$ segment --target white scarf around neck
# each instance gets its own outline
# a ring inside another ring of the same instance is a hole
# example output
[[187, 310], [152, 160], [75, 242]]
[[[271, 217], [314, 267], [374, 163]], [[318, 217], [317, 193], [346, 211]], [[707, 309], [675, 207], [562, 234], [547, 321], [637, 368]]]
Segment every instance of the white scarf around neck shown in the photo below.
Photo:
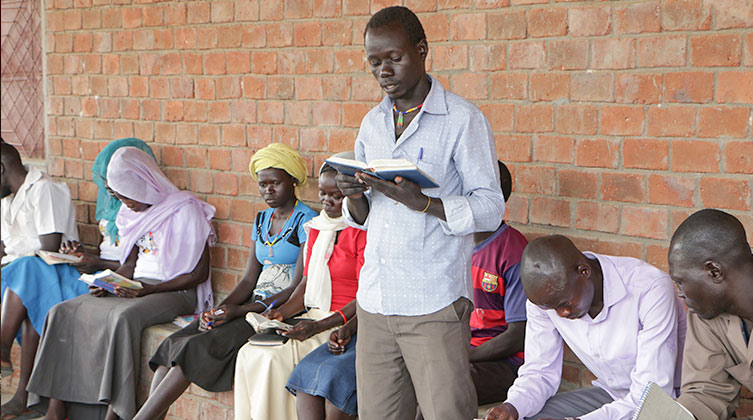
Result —
[[307, 273], [307, 282], [304, 297], [304, 303], [306, 307], [318, 309], [329, 312], [331, 304], [332, 293], [331, 278], [328, 262], [332, 255], [337, 233], [347, 227], [342, 217], [330, 218], [323, 209], [319, 215], [304, 224], [304, 228], [308, 236], [312, 228], [319, 231], [315, 241], [312, 246]]

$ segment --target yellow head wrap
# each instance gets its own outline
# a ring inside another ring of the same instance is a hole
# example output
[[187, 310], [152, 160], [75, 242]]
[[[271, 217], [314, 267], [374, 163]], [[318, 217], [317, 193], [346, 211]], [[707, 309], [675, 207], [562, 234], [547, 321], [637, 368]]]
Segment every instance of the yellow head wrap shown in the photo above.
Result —
[[272, 143], [256, 152], [252, 157], [249, 164], [250, 173], [254, 180], [258, 181], [257, 173], [262, 170], [270, 168], [274, 168], [283, 170], [297, 180], [299, 187], [307, 184], [308, 172], [305, 162], [297, 151], [287, 145], [280, 143]]

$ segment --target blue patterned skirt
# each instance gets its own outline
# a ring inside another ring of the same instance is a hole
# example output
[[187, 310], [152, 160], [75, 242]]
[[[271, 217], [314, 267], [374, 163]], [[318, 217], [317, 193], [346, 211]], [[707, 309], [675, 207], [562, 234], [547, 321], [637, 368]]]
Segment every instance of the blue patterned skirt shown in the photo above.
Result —
[[316, 396], [323, 397], [340, 410], [350, 415], [357, 415], [356, 372], [355, 362], [357, 334], [346, 346], [345, 352], [340, 355], [332, 354], [325, 343], [320, 346], [303, 358], [293, 371], [286, 386], [287, 390], [294, 395], [299, 391]]
[[[68, 264], [47, 265], [41, 258], [34, 256], [28, 256], [16, 259], [2, 269], [1, 274], [0, 296], [4, 296], [6, 288], [10, 288], [21, 300], [26, 308], [28, 316], [36, 332], [41, 333], [46, 315], [51, 307], [59, 303], [76, 297], [88, 292], [88, 285], [79, 279], [80, 274], [75, 268]], [[16, 337], [21, 344], [21, 330]]]

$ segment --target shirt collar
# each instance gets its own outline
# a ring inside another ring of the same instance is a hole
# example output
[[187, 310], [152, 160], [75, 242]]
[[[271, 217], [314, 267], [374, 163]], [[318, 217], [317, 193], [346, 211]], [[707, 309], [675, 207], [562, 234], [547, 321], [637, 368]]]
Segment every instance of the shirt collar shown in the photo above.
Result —
[[609, 308], [617, 303], [627, 295], [627, 290], [624, 283], [624, 280], [612, 261], [604, 256], [589, 252], [584, 252], [587, 258], [597, 260], [601, 267], [603, 279], [603, 309], [594, 320], [596, 321], [601, 320], [607, 316]]
[[[431, 88], [424, 101], [421, 110], [423, 112], [434, 114], [447, 114], [447, 106], [445, 98], [445, 90], [439, 81], [435, 78], [427, 74], [427, 76], [431, 82]], [[388, 95], [385, 96], [379, 105], [380, 110], [386, 114], [392, 112], [393, 102]]]

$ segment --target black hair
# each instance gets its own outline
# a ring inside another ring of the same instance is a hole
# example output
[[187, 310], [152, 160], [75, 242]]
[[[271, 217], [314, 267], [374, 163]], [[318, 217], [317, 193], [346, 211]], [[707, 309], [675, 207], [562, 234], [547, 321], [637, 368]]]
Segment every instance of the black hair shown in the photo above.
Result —
[[671, 238], [669, 255], [673, 254], [678, 251], [684, 261], [697, 263], [708, 260], [715, 260], [732, 265], [738, 265], [751, 258], [751, 250], [747, 240], [744, 226], [736, 217], [723, 211], [715, 209], [704, 209], [694, 213], [680, 224]]
[[9, 166], [22, 166], [22, 162], [21, 157], [18, 151], [15, 147], [8, 143], [4, 141], [0, 142], [1, 158], [3, 164]]
[[410, 40], [414, 45], [427, 38], [426, 37], [422, 24], [416, 15], [408, 8], [401, 6], [391, 6], [380, 10], [371, 17], [364, 30], [364, 38], [369, 29], [375, 29], [395, 23], [400, 25]]
[[500, 184], [503, 195], [506, 203], [509, 198], [512, 191], [512, 179], [510, 171], [507, 167], [502, 161], [498, 161], [500, 177]]

